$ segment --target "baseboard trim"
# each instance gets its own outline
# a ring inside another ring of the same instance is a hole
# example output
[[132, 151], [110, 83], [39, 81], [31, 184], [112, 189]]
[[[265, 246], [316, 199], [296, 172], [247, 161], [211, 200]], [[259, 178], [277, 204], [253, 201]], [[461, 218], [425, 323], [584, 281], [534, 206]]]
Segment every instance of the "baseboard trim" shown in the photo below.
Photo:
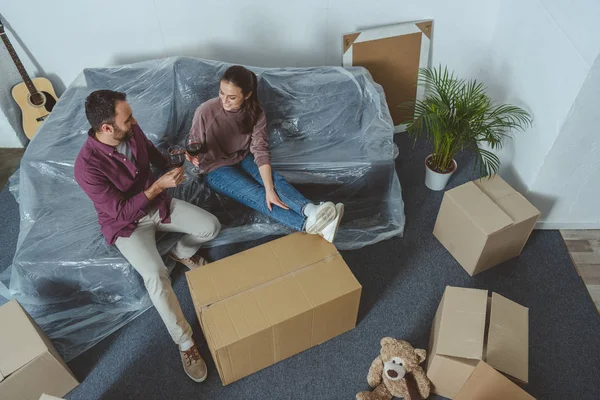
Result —
[[547, 221], [540, 221], [536, 223], [535, 229], [542, 230], [581, 230], [600, 229], [600, 222], [582, 223], [557, 222]]

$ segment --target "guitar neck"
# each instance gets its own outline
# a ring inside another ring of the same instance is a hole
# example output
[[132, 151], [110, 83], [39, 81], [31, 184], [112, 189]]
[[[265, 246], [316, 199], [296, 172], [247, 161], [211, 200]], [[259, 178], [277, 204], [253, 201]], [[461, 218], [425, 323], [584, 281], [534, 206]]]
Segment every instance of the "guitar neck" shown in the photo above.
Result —
[[6, 47], [21, 76], [25, 84], [29, 91], [32, 95], [38, 92], [37, 91], [33, 83], [27, 73], [14, 48], [10, 42], [5, 32], [0, 32], [0, 36]]

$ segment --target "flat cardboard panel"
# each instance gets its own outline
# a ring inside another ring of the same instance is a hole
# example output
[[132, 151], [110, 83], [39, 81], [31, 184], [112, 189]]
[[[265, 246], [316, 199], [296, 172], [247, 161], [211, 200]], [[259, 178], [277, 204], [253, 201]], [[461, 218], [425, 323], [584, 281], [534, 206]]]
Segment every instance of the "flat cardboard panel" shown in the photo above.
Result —
[[465, 214], [469, 216], [472, 222], [481, 229], [482, 233], [488, 235], [498, 231], [508, 226], [512, 225], [513, 221], [507, 214], [498, 207], [496, 203], [483, 192], [479, 188], [474, 182], [469, 182], [447, 192], [448, 196], [452, 198], [463, 210]]
[[44, 342], [30, 321], [28, 316], [24, 309], [20, 306], [16, 300], [13, 300], [0, 307], [0, 321], [2, 321], [2, 325], [0, 329], [0, 374], [6, 378], [21, 367], [45, 352], [47, 348]]
[[480, 361], [469, 378], [454, 399], [457, 400], [505, 400], [509, 399], [514, 400], [536, 400], [530, 395], [514, 383], [490, 366], [484, 362]]
[[523, 382], [528, 383], [528, 362], [529, 336], [528, 332], [529, 318], [528, 308], [522, 306], [496, 293], [492, 293], [492, 299], [489, 332], [488, 336], [486, 360], [488, 364], [500, 371], [512, 376]]
[[304, 267], [309, 266], [334, 255], [339, 254], [337, 248], [332, 244], [324, 240], [319, 235], [311, 235], [298, 232], [268, 243], [267, 244], [271, 249], [285, 273], [293, 272]]
[[265, 284], [253, 292], [254, 296], [271, 325], [276, 325], [311, 309], [311, 306], [293, 275], [289, 275], [281, 279]]
[[452, 255], [467, 272], [472, 275], [477, 265], [480, 255], [484, 248], [487, 238], [469, 218], [457, 202], [446, 193], [443, 198], [434, 229], [433, 234], [440, 242]]
[[283, 360], [310, 348], [312, 345], [313, 317], [313, 311], [311, 310], [273, 326], [275, 346], [275, 358], [276, 362]]
[[416, 84], [420, 60], [422, 33], [415, 33], [397, 36], [353, 44], [353, 65], [367, 68], [375, 81], [384, 88], [387, 103], [395, 126], [408, 121], [413, 118], [413, 114], [399, 108], [403, 102], [415, 99], [417, 90]]
[[302, 291], [312, 307], [315, 307], [326, 303], [355, 290], [360, 289], [361, 286], [346, 265], [342, 257], [338, 254], [294, 273], [294, 276]]
[[452, 399], [460, 390], [464, 383], [468, 379], [475, 367], [478, 361], [438, 355], [430, 356], [431, 362], [428, 367], [427, 374], [432, 383], [432, 393], [440, 395]]
[[311, 345], [314, 346], [322, 343], [350, 330], [356, 326], [356, 323], [360, 298], [361, 290], [358, 289], [320, 306], [313, 311], [313, 323]]
[[217, 350], [213, 353], [211, 350], [211, 355], [212, 355], [218, 370], [219, 375], [221, 378], [223, 385], [226, 385], [238, 379], [235, 375], [233, 369], [234, 362], [230, 356], [229, 352], [229, 348], [225, 347]]
[[487, 302], [487, 292], [483, 290], [447, 286], [443, 298], [443, 305], [440, 325], [437, 338], [435, 354], [473, 359], [482, 359], [484, 342]]
[[427, 356], [426, 360], [427, 364], [426, 370], [429, 370], [434, 359], [433, 355], [437, 354], [437, 346], [439, 342], [439, 334], [441, 322], [442, 313], [444, 304], [444, 295], [442, 295], [442, 298], [439, 304], [433, 321], [432, 326], [430, 333], [429, 344]]
[[523, 247], [531, 233], [535, 224], [535, 219], [530, 219], [514, 225], [489, 236], [487, 242], [474, 270], [472, 274], [477, 274], [519, 255], [522, 251]]
[[0, 398], [4, 399], [19, 400], [38, 400], [43, 393], [61, 397], [65, 395], [78, 385], [78, 383], [69, 371], [65, 370], [60, 362], [48, 351], [44, 351], [40, 356], [31, 361], [0, 383]]

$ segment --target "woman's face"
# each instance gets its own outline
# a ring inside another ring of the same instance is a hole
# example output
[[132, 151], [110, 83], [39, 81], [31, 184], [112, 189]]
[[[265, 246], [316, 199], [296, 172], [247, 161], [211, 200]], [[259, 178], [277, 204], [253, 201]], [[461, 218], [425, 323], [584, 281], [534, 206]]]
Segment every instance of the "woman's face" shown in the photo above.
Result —
[[234, 111], [240, 108], [245, 99], [249, 98], [251, 94], [250, 92], [245, 98], [241, 88], [230, 82], [226, 81], [220, 81], [220, 91], [219, 95], [223, 108], [227, 111]]

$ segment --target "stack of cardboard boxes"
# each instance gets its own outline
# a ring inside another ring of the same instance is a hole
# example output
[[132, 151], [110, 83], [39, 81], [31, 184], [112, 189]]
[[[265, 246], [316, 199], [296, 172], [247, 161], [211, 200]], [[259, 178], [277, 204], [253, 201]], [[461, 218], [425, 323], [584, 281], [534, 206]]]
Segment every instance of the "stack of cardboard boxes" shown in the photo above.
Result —
[[[185, 273], [199, 321], [222, 382], [226, 385], [352, 329], [356, 323], [362, 288], [335, 247], [318, 236], [295, 233]], [[528, 379], [528, 309], [494, 292], [489, 298], [487, 291], [447, 286], [432, 323], [427, 373], [433, 384], [433, 392], [454, 399], [533, 399], [512, 381], [526, 383]], [[520, 254], [540, 213], [500, 177], [467, 183], [445, 193], [433, 233], [471, 276]], [[15, 300], [0, 308], [0, 320], [4, 322], [0, 334], [0, 398], [38, 399], [42, 393], [62, 397], [78, 384], [48, 339]]]
[[[523, 384], [528, 382], [528, 309], [495, 293], [488, 297], [487, 291], [447, 286], [436, 313], [431, 331], [427, 374], [433, 384], [433, 392], [452, 399], [533, 399], [512, 381]], [[497, 176], [472, 181], [445, 192], [434, 229], [434, 235], [471, 277], [521, 254], [526, 243], [540, 215], [539, 211], [502, 179]]]

